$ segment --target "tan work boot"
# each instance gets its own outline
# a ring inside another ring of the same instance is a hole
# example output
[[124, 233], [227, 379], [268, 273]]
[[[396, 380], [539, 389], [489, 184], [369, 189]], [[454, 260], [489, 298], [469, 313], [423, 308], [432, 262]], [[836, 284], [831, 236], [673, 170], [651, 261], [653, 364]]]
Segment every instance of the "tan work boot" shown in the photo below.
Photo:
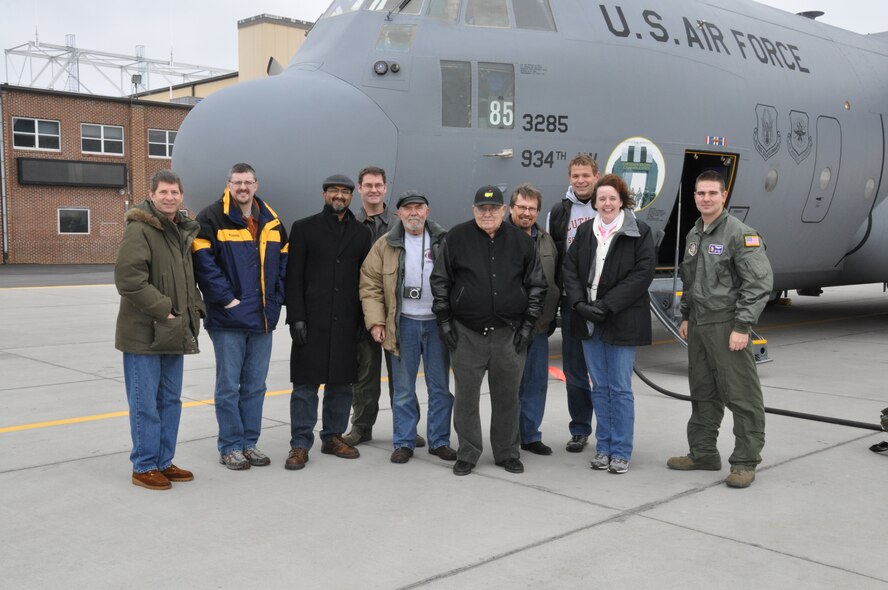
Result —
[[739, 469], [736, 471], [732, 471], [725, 481], [726, 485], [733, 488], [745, 488], [750, 486], [755, 479], [755, 471], [747, 469]]
[[667, 467], [671, 469], [684, 471], [689, 470], [704, 470], [717, 471], [721, 469], [721, 463], [720, 459], [713, 462], [707, 463], [697, 462], [688, 455], [668, 458]]

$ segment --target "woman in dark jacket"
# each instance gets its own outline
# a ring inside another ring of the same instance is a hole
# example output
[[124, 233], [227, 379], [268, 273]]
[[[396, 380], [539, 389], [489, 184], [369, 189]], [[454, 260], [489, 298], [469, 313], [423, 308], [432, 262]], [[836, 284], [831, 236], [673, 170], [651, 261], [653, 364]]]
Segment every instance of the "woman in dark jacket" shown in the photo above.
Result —
[[625, 473], [628, 469], [633, 446], [634, 406], [631, 379], [635, 358], [636, 346], [651, 344], [651, 328], [648, 289], [653, 279], [655, 270], [655, 249], [651, 230], [645, 223], [637, 220], [631, 210], [635, 206], [626, 184], [619, 176], [608, 174], [596, 184], [594, 207], [598, 213], [594, 219], [581, 225], [565, 259], [563, 270], [563, 281], [568, 303], [577, 313], [571, 315], [571, 332], [583, 335], [583, 348], [587, 366], [593, 383], [592, 398], [596, 416], [596, 454], [591, 463], [592, 469], [607, 469], [612, 473]]

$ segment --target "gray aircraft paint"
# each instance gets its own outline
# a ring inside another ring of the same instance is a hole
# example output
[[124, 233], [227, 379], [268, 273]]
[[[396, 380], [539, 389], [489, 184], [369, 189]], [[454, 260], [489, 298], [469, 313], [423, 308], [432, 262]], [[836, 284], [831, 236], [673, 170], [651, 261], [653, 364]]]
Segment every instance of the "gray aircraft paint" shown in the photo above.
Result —
[[[663, 3], [624, 1], [599, 3], [563, 0], [551, 4], [558, 32], [468, 26], [460, 23], [448, 23], [418, 15], [362, 11], [320, 19], [286, 70], [280, 75], [227, 88], [199, 103], [185, 120], [175, 142], [174, 167], [183, 177], [189, 207], [199, 209], [221, 195], [230, 164], [243, 160], [257, 167], [260, 190], [287, 224], [321, 209], [321, 181], [333, 172], [355, 176], [364, 165], [381, 165], [389, 174], [389, 204], [403, 190], [418, 189], [430, 194], [432, 217], [447, 227], [470, 217], [471, 196], [480, 185], [495, 184], [506, 191], [528, 180], [544, 191], [544, 211], [562, 197], [567, 186], [567, 161], [579, 151], [594, 153], [603, 167], [616, 148], [634, 136], [647, 139], [663, 153], [662, 188], [637, 215], [662, 230], [676, 202], [687, 151], [722, 153], [738, 158], [729, 205], [764, 235], [775, 272], [775, 289], [886, 281], [888, 273], [888, 217], [884, 117], [888, 112], [888, 45], [877, 36], [862, 36], [753, 2], [738, 1], [725, 8], [691, 0]], [[478, 62], [514, 65], [514, 129], [478, 128]], [[441, 60], [472, 62], [472, 128], [442, 127]], [[413, 41], [407, 52], [376, 48], [383, 25], [412, 26]], [[400, 65], [400, 71], [377, 75], [372, 67], [379, 60]], [[829, 178], [822, 188], [823, 167], [830, 167]], [[820, 142], [819, 129], [831, 138]]]

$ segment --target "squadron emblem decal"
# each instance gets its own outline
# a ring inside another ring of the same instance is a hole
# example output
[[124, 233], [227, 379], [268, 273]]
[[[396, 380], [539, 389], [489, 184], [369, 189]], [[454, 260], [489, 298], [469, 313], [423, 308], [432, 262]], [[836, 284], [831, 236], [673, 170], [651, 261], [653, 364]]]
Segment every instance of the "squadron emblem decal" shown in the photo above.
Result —
[[787, 144], [788, 151], [798, 165], [809, 156], [814, 142], [809, 133], [809, 118], [807, 114], [803, 112], [793, 110], [790, 113], [790, 135]]
[[767, 105], [758, 104], [756, 107], [757, 126], [754, 130], [753, 135], [754, 143], [757, 150], [765, 161], [775, 154], [779, 149], [781, 141], [781, 135], [777, 127], [777, 111], [775, 107]]

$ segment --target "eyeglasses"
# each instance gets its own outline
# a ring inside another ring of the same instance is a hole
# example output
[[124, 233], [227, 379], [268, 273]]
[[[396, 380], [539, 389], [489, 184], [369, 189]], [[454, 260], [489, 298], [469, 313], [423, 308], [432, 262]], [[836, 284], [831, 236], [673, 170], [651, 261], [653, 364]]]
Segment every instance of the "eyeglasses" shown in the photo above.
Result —
[[234, 187], [240, 188], [241, 187], [248, 187], [252, 186], [256, 184], [256, 181], [233, 181], [229, 180], [229, 184]]
[[375, 190], [380, 191], [384, 190], [385, 186], [386, 185], [382, 183], [379, 183], [375, 184], [362, 184], [361, 187], [364, 190]]
[[502, 209], [502, 205], [473, 205], [474, 210], [481, 215], [492, 215], [498, 212]]
[[326, 189], [325, 193], [332, 195], [340, 194], [345, 196], [352, 195], [352, 189], [344, 187], [333, 187]]
[[538, 212], [538, 208], [534, 207], [523, 206], [517, 205], [512, 206], [519, 212], [522, 213], [534, 213]]

